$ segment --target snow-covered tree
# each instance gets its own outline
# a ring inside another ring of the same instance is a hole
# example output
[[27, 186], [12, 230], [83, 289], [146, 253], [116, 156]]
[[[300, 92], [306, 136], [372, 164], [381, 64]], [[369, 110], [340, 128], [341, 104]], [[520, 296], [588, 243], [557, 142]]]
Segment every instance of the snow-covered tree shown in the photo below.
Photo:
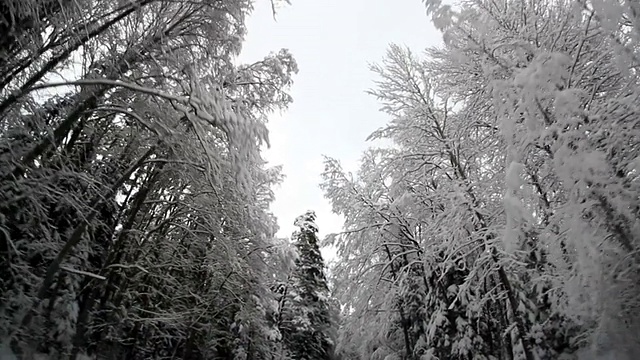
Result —
[[333, 358], [334, 341], [332, 334], [333, 321], [331, 307], [333, 305], [324, 271], [324, 263], [319, 247], [318, 228], [315, 223], [316, 217], [314, 211], [308, 211], [296, 219], [294, 223], [299, 229], [292, 234], [292, 240], [297, 250], [295, 265], [288, 282], [282, 290], [282, 296], [281, 319], [279, 323], [283, 338], [283, 344], [288, 351], [290, 358], [298, 360], [329, 359]]
[[125, 2], [99, 1], [8, 1], [0, 7], [12, 35], [0, 42], [0, 339], [23, 359], [42, 353], [56, 359], [98, 354], [115, 358], [173, 358], [194, 359], [269, 358], [272, 354], [273, 326], [267, 317], [273, 302], [268, 277], [277, 267], [262, 260], [275, 256], [276, 221], [268, 208], [274, 197], [270, 188], [281, 180], [279, 168], [267, 169], [259, 149], [267, 140], [266, 121], [270, 111], [287, 106], [291, 99], [286, 91], [297, 68], [292, 57], [285, 49], [253, 64], [235, 65], [245, 30], [243, 21], [251, 9], [251, 1], [182, 1], [142, 0]]
[[443, 32], [445, 46], [428, 50], [424, 59], [394, 45], [382, 64], [373, 68], [381, 79], [372, 93], [382, 102], [392, 121], [371, 137], [393, 141], [392, 147], [367, 151], [355, 178], [343, 173], [336, 160], [328, 160], [323, 187], [335, 210], [346, 218], [344, 232], [327, 240], [336, 246], [340, 257], [334, 270], [345, 312], [338, 348], [359, 352], [362, 358], [393, 356], [440, 358], [554, 359], [584, 351], [620, 358], [636, 358], [638, 342], [630, 337], [637, 327], [638, 293], [635, 250], [639, 202], [636, 162], [638, 148], [635, 100], [638, 93], [634, 5], [626, 2], [504, 1], [474, 0], [450, 7], [439, 1], [427, 1], [428, 9]]

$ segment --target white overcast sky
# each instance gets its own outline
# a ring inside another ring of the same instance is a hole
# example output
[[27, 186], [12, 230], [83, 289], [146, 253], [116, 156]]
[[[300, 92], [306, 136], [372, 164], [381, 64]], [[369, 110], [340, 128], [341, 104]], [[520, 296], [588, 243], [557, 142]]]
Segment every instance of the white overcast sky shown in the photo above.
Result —
[[282, 165], [286, 177], [282, 185], [276, 189], [276, 200], [272, 207], [280, 226], [279, 236], [288, 237], [294, 229], [293, 220], [308, 209], [316, 211], [321, 236], [341, 230], [343, 224], [339, 216], [332, 214], [330, 205], [319, 188], [323, 168], [322, 155], [338, 158], [347, 170], [355, 171], [362, 151], [367, 148], [366, 137], [386, 122], [389, 117], [378, 111], [381, 105], [365, 91], [374, 87], [375, 76], [369, 70], [368, 64], [381, 61], [390, 43], [404, 44], [417, 53], [441, 42], [441, 36], [435, 30], [427, 17], [421, 0], [294, 0], [278, 9], [277, 20], [273, 19], [270, 0], [256, 0], [255, 9], [247, 22], [248, 33], [240, 60], [246, 63], [262, 59], [266, 54], [285, 48], [289, 49], [300, 66], [291, 91], [294, 101], [285, 113], [272, 115], [269, 123], [271, 146], [265, 156], [272, 165]]

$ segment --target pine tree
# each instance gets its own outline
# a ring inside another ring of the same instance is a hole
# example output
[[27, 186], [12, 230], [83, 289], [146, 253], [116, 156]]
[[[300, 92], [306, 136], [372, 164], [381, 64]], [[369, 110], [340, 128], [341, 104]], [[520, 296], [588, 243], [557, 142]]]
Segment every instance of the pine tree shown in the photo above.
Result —
[[324, 274], [324, 262], [319, 248], [318, 229], [314, 222], [316, 218], [315, 212], [308, 211], [303, 215], [299, 216], [293, 223], [300, 228], [292, 234], [292, 239], [298, 251], [298, 256], [288, 289], [287, 299], [288, 303], [283, 306], [283, 319], [281, 326], [284, 344], [293, 359], [307, 360], [324, 359], [331, 359], [333, 350], [333, 342], [330, 336], [332, 324], [331, 318], [329, 292], [326, 278]]

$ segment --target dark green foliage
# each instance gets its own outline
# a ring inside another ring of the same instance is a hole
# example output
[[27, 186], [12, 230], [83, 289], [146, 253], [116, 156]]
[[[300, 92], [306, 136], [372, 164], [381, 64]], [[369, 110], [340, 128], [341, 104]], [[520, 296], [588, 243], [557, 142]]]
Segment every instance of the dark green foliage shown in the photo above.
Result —
[[315, 223], [316, 216], [313, 211], [309, 211], [296, 219], [295, 224], [300, 229], [293, 233], [292, 239], [298, 251], [298, 255], [287, 291], [286, 297], [287, 303], [283, 308], [282, 320], [280, 327], [285, 347], [289, 350], [292, 359], [300, 360], [304, 359], [309, 360], [331, 359], [333, 352], [333, 340], [331, 336], [334, 325], [331, 310], [332, 305], [324, 271], [324, 262], [319, 247], [317, 234], [318, 229]]

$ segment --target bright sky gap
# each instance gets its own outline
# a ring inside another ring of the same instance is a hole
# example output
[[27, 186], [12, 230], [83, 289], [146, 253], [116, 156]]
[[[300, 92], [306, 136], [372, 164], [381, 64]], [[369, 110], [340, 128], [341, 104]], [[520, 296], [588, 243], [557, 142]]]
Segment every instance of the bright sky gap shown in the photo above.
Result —
[[266, 158], [274, 165], [282, 165], [286, 177], [282, 186], [276, 189], [276, 199], [272, 207], [280, 225], [279, 236], [288, 237], [294, 229], [293, 219], [308, 209], [315, 210], [318, 216], [317, 222], [321, 235], [340, 231], [342, 224], [340, 217], [332, 213], [330, 205], [319, 188], [323, 155], [339, 158], [346, 170], [355, 171], [362, 151], [370, 145], [365, 142], [366, 136], [389, 121], [388, 116], [378, 111], [380, 105], [374, 97], [364, 92], [374, 87], [375, 75], [369, 69], [369, 64], [381, 61], [391, 43], [407, 46], [416, 53], [421, 53], [427, 46], [435, 46], [441, 42], [441, 34], [437, 32], [425, 14], [424, 5], [417, 0], [354, 0], [295, 1], [278, 9], [275, 22], [270, 0], [257, 0], [253, 14], [247, 20], [248, 33], [239, 61], [249, 62], [261, 59], [268, 52], [288, 48], [298, 62], [299, 72], [294, 78], [294, 84], [290, 92], [294, 101], [286, 112], [270, 116], [269, 125], [272, 148], [266, 152]]

